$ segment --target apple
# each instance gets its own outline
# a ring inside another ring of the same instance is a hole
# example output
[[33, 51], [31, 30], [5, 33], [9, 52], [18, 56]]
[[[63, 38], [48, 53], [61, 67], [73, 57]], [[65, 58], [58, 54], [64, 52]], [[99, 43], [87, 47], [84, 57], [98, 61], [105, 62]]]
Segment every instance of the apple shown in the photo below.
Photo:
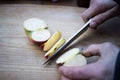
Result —
[[66, 61], [63, 65], [64, 66], [82, 66], [87, 64], [87, 60], [86, 59], [83, 55], [79, 54], [75, 56], [75, 57], [70, 60]]
[[44, 57], [47, 58], [48, 58], [53, 55], [56, 51], [57, 50], [67, 41], [63, 38], [61, 38], [50, 50], [46, 53]]
[[58, 64], [63, 64], [68, 60], [69, 60], [79, 53], [80, 52], [79, 48], [74, 48], [66, 52], [57, 59], [56, 62]]
[[[86, 58], [82, 55], [80, 53], [80, 49], [78, 48], [74, 48], [66, 52], [62, 55], [56, 60], [56, 64], [66, 66], [81, 66], [86, 64], [87, 62]], [[80, 58], [80, 59], [79, 60], [79, 58]]]
[[24, 27], [25, 33], [26, 33], [29, 38], [31, 34], [31, 32], [39, 30], [46, 29], [47, 27], [47, 25], [43, 20], [35, 18], [31, 18], [24, 21]]
[[41, 45], [47, 41], [51, 36], [50, 32], [48, 30], [44, 29], [43, 30], [37, 31], [32, 32], [30, 38], [30, 40], [34, 43], [38, 45]]
[[47, 42], [46, 42], [40, 47], [44, 50], [42, 51], [47, 51], [51, 49], [61, 37], [62, 35], [63, 34], [59, 31], [56, 31]]

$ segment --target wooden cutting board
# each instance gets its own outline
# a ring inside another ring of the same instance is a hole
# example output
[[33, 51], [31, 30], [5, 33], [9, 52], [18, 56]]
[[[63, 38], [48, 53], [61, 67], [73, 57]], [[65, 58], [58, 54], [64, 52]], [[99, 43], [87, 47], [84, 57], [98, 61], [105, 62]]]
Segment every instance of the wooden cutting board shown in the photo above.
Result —
[[[60, 75], [56, 66], [55, 62], [54, 61], [51, 65], [45, 66], [41, 65], [45, 60], [43, 56], [44, 56], [45, 52], [44, 52], [37, 46], [36, 46], [29, 41], [26, 36], [23, 27], [23, 23], [26, 19], [31, 18], [38, 18], [43, 19], [47, 24], [48, 22], [48, 28], [52, 34], [56, 31], [58, 30], [62, 32], [63, 33], [63, 37], [67, 39], [79, 29], [84, 23], [80, 15], [86, 9], [82, 8], [74, 7], [58, 6], [40, 5], [23, 5], [17, 4], [19, 5], [0, 5], [0, 80], [60, 80]], [[81, 46], [82, 47], [86, 47], [94, 43], [100, 43], [108, 41], [110, 41], [114, 43], [120, 47], [120, 36], [119, 38], [120, 32], [120, 18], [117, 17], [108, 21], [99, 27], [98, 30], [93, 30], [89, 29], [73, 43], [70, 48], [75, 47]]]

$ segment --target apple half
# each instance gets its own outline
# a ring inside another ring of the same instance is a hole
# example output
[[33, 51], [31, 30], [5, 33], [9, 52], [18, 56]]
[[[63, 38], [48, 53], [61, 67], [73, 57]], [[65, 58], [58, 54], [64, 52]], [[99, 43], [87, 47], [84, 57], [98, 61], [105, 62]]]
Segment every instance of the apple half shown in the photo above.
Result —
[[32, 32], [30, 38], [32, 42], [38, 45], [41, 45], [47, 41], [51, 36], [50, 32], [48, 30], [44, 29], [43, 30], [37, 31]]
[[31, 19], [26, 19], [28, 20], [24, 21], [24, 29], [28, 37], [30, 37], [31, 33], [31, 32], [43, 29], [46, 29], [47, 27], [47, 25], [43, 20], [35, 18], [29, 18]]
[[80, 49], [78, 48], [74, 48], [66, 52], [62, 55], [56, 60], [56, 64], [66, 66], [81, 66], [87, 64], [87, 61], [85, 57], [81, 54], [80, 53]]
[[51, 49], [61, 37], [62, 35], [63, 34], [59, 31], [56, 31], [50, 38], [47, 42], [42, 45], [41, 48], [44, 50], [42, 51], [47, 51]]
[[47, 58], [48, 58], [54, 54], [66, 41], [64, 38], [61, 38], [50, 50], [46, 53], [44, 57]]
[[87, 60], [86, 59], [83, 55], [79, 54], [78, 54], [72, 59], [67, 61], [62, 65], [65, 66], [82, 66], [87, 64]]

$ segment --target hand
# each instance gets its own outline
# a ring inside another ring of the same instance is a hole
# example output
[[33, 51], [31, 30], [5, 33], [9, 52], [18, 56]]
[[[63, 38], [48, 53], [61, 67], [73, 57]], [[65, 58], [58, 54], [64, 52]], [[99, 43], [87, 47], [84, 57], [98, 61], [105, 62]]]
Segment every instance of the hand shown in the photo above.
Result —
[[97, 28], [98, 25], [102, 24], [102, 23], [110, 18], [114, 17], [115, 16], [119, 15], [120, 11], [120, 7], [115, 1], [111, 0], [91, 0], [90, 5], [90, 6], [85, 12], [84, 11], [82, 15], [83, 19], [85, 22], [89, 20], [87, 19], [93, 18], [92, 22], [90, 23], [90, 27], [93, 28]]
[[113, 78], [114, 70], [117, 56], [119, 52], [119, 48], [112, 44], [112, 43], [106, 42], [108, 43], [98, 44], [91, 45], [82, 53], [87, 57], [96, 56], [100, 56], [98, 60], [98, 61], [88, 64], [84, 66], [78, 67], [67, 67], [63, 66], [59, 68], [59, 70], [62, 75], [62, 80], [112, 80]]

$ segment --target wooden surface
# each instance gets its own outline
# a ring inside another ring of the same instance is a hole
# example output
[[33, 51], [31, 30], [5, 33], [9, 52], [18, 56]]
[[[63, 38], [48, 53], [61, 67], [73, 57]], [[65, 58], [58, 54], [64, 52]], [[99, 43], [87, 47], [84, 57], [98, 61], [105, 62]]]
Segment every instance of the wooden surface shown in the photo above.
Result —
[[[37, 5], [23, 5], [17, 4], [19, 5], [0, 5], [0, 80], [60, 80], [60, 75], [54, 62], [50, 65], [46, 66], [41, 65], [45, 60], [43, 57], [45, 52], [39, 49], [39, 47], [32, 44], [27, 38], [24, 32], [23, 25], [23, 23], [26, 19], [35, 17], [36, 18], [40, 18], [44, 20], [48, 23], [49, 30], [53, 33], [58, 30], [62, 31], [64, 37], [67, 39], [73, 34], [84, 24], [80, 15], [85, 9], [81, 8], [73, 7], [57, 6]], [[86, 31], [83, 35], [79, 37], [79, 39], [75, 41], [73, 45], [70, 47], [76, 47], [80, 46], [85, 47], [93, 43], [100, 43], [108, 41], [110, 41], [116, 44], [120, 47], [120, 36], [119, 38], [120, 32], [120, 18], [115, 18], [108, 21], [99, 27], [99, 29], [95, 31], [90, 29]]]

